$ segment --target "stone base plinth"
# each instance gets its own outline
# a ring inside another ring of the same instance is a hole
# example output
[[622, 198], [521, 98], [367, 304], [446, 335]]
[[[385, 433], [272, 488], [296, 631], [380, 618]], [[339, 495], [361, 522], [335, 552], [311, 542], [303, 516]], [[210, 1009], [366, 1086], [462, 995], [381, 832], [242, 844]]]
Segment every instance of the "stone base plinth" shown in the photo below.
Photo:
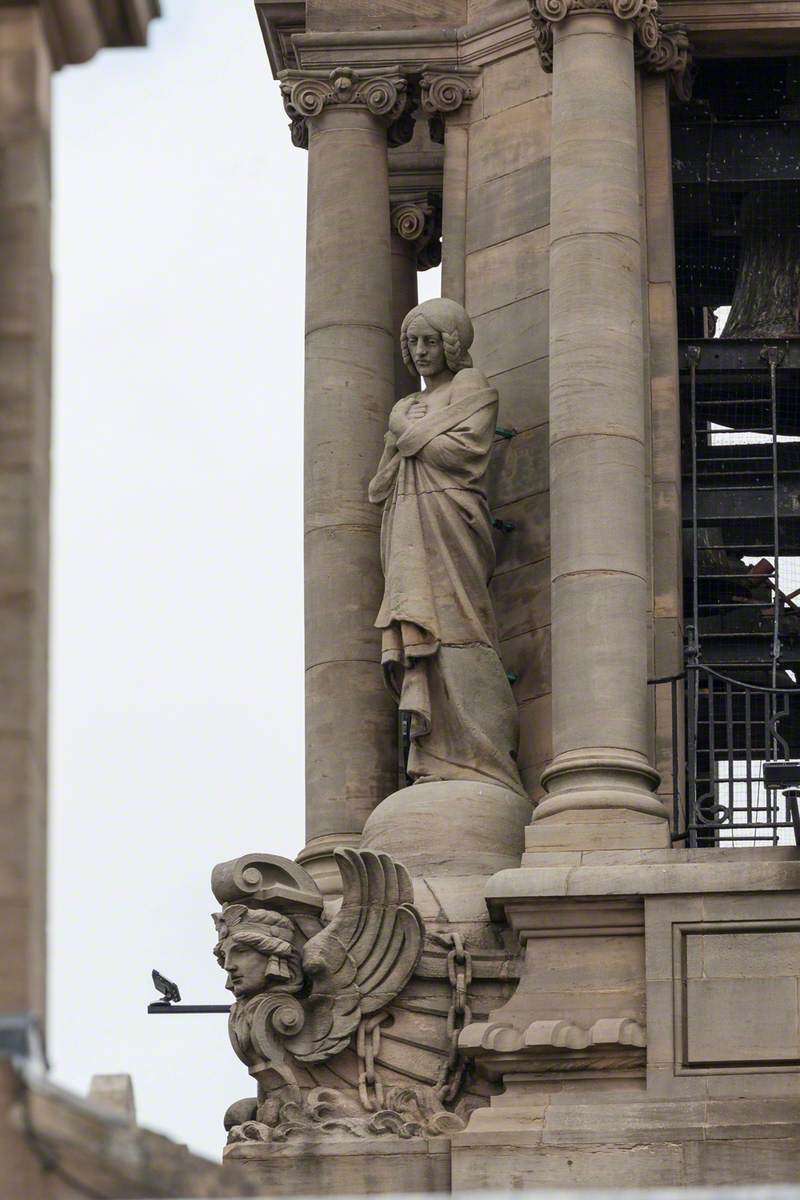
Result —
[[568, 1102], [531, 1102], [522, 1107], [496, 1107], [474, 1115], [467, 1131], [453, 1137], [452, 1164], [452, 1190], [482, 1189], [604, 1187], [640, 1188], [795, 1183], [800, 1159], [800, 1100], [739, 1099], [708, 1101], [669, 1101], [638, 1098], [582, 1097], [573, 1094]]
[[223, 1164], [238, 1167], [242, 1173], [262, 1186], [264, 1196], [358, 1195], [406, 1192], [425, 1193], [450, 1191], [450, 1139], [445, 1137], [410, 1139], [383, 1137], [345, 1141], [305, 1142], [280, 1146], [254, 1142], [233, 1144], [226, 1147], [223, 1156]]
[[465, 781], [442, 781], [416, 784], [391, 794], [372, 813], [364, 826], [361, 847], [387, 852], [403, 863], [412, 875], [488, 875], [505, 868], [519, 866], [524, 846], [524, 834], [531, 812], [531, 803], [527, 798], [496, 784]]
[[792, 1182], [800, 1149], [800, 850], [773, 848], [585, 851], [566, 859], [558, 852], [530, 866], [497, 874], [487, 885], [488, 908], [498, 923], [504, 917], [516, 932], [525, 954], [519, 984], [509, 1002], [463, 1030], [459, 1045], [474, 1061], [476, 1071], [501, 1084], [504, 1091], [471, 1117], [467, 1129], [453, 1137], [453, 1187], [644, 1187]]

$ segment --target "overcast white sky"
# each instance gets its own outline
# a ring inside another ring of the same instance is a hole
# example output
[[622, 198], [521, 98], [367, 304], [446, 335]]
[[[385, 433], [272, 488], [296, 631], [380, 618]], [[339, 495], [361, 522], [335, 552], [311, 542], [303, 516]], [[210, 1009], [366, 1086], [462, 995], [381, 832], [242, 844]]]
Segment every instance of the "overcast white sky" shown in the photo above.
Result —
[[[215, 863], [254, 849], [294, 856], [303, 844], [303, 779], [301, 510], [302, 354], [306, 155], [292, 146], [251, 0], [163, 0], [164, 18], [152, 25], [149, 50], [106, 52], [85, 67], [65, 69], [54, 81], [54, 259], [56, 299], [51, 698], [50, 1052], [55, 1080], [84, 1092], [93, 1072], [131, 1072], [141, 1121], [217, 1158], [225, 1141], [221, 1121], [228, 1103], [252, 1093], [251, 1080], [228, 1046], [225, 1016], [146, 1016], [153, 965], [178, 982], [186, 1002], [227, 1003], [224, 977], [214, 961], [210, 870]], [[426, 273], [423, 293], [437, 295], [438, 273]]]
[[220, 1123], [227, 1103], [252, 1093], [249, 1077], [228, 1046], [225, 1016], [147, 1017], [153, 965], [178, 981], [186, 1001], [227, 1002], [223, 976], [212, 958], [210, 871], [215, 862], [255, 849], [294, 855], [303, 843], [302, 719], [301, 448], [305, 154], [293, 148], [250, 0], [164, 0], [165, 19], [152, 25], [148, 51], [113, 51], [55, 78], [54, 142], [56, 319], [51, 780], [51, 1055], [55, 1079], [83, 1092], [93, 1072], [131, 1072], [141, 1121], [217, 1156], [225, 1140]]

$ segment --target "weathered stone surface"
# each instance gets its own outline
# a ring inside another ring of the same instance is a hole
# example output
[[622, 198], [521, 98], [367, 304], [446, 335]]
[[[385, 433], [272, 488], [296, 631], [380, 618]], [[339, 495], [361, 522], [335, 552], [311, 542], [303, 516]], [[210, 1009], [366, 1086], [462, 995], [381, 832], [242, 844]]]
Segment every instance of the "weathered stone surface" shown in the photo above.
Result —
[[547, 353], [548, 341], [548, 292], [542, 292], [521, 300], [515, 304], [480, 315], [475, 320], [476, 352], [485, 371], [492, 376], [543, 356]]
[[494, 115], [473, 123], [470, 128], [470, 175], [476, 184], [507, 175], [539, 161], [547, 155], [550, 120], [550, 96], [541, 97], [498, 112]]
[[[309, 1140], [329, 1140], [333, 1128], [337, 1137], [399, 1133], [411, 1117], [388, 1098], [377, 1113], [364, 1099], [357, 1080], [348, 1087], [349, 1063], [340, 1063], [340, 1078], [334, 1086], [319, 1087], [318, 1065], [345, 1055], [368, 1017], [390, 1005], [405, 988], [420, 960], [425, 927], [413, 904], [413, 891], [407, 871], [385, 854], [345, 849], [335, 851], [343, 886], [343, 905], [329, 921], [321, 920], [323, 901], [310, 876], [290, 860], [252, 855], [216, 867], [211, 879], [217, 895], [228, 902], [213, 918], [218, 938], [214, 953], [228, 977], [227, 987], [236, 997], [229, 1016], [229, 1033], [234, 1051], [249, 1070], [258, 1087], [256, 1101], [234, 1103], [226, 1118], [229, 1142], [282, 1142], [300, 1126]], [[265, 884], [263, 900], [253, 888], [254, 880]]]
[[549, 259], [549, 229], [545, 226], [471, 253], [467, 258], [466, 275], [466, 306], [474, 317], [514, 302], [536, 293], [547, 290]]
[[482, 88], [483, 96], [483, 116], [488, 117], [526, 102], [550, 94], [553, 79], [543, 71], [536, 50], [531, 48], [487, 65], [484, 71]]
[[[518, 733], [516, 706], [497, 652], [496, 622], [487, 585], [495, 563], [485, 488], [497, 421], [497, 395], [483, 375], [471, 366], [472, 323], [464, 308], [448, 298], [424, 302], [405, 317], [401, 332], [403, 355], [418, 369], [426, 388], [398, 402], [391, 413], [383, 454], [369, 489], [369, 500], [383, 508], [381, 554], [386, 586], [375, 624], [382, 632], [382, 666], [402, 711], [410, 716], [407, 774], [414, 780], [490, 781], [522, 792], [515, 761]], [[476, 692], [483, 698], [479, 709], [472, 704]]]
[[550, 158], [545, 157], [527, 166], [504, 175], [471, 184], [466, 229], [466, 249], [470, 253], [548, 224], [550, 211]]
[[547, 423], [549, 410], [549, 359], [544, 357], [508, 370], [495, 373], [489, 378], [500, 394], [500, 424], [520, 432]]

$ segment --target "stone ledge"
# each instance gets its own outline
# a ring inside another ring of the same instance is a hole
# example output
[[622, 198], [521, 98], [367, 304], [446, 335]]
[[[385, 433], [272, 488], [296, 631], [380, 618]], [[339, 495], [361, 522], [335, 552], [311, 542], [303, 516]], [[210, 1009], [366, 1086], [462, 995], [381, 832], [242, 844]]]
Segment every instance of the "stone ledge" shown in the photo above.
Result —
[[486, 902], [493, 919], [502, 919], [506, 905], [547, 897], [594, 897], [716, 893], [800, 891], [800, 849], [789, 848], [791, 857], [785, 853], [785, 848], [776, 848], [780, 853], [769, 859], [746, 849], [714, 862], [716, 852], [666, 851], [638, 854], [635, 862], [618, 852], [615, 862], [586, 862], [574, 865], [524, 867], [497, 872], [487, 883]]

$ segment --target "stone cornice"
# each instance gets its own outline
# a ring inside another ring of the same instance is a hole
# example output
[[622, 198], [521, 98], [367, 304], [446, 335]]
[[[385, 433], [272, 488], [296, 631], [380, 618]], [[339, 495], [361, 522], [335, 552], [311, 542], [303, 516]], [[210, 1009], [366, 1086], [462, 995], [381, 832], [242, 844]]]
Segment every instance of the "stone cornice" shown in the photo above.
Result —
[[659, 12], [657, 0], [530, 0], [531, 16], [535, 38], [543, 68], [550, 71], [553, 64], [553, 26], [576, 14], [607, 13], [622, 21], [632, 21], [634, 29], [634, 41], [637, 63], [646, 69], [670, 74], [675, 89], [680, 98], [688, 100], [691, 87], [691, 50], [687, 34], [679, 27], [664, 23]]
[[280, 73], [279, 80], [285, 109], [290, 118], [293, 144], [305, 148], [308, 143], [306, 121], [320, 115], [326, 107], [364, 108], [386, 125], [391, 143], [396, 144], [408, 139], [411, 132], [403, 118], [408, 118], [410, 99], [406, 77], [397, 66], [373, 70], [359, 70], [346, 66], [339, 66], [330, 71], [288, 69]]
[[[473, 22], [457, 27], [421, 27], [404, 30], [355, 30], [340, 32], [311, 32], [295, 33], [291, 40], [299, 65], [312, 68], [331, 67], [342, 61], [361, 68], [384, 66], [399, 63], [407, 74], [418, 73], [427, 68], [477, 69], [531, 45], [533, 41], [528, 0], [495, 0], [490, 13]], [[262, 4], [272, 4], [274, 0], [258, 0]]]

